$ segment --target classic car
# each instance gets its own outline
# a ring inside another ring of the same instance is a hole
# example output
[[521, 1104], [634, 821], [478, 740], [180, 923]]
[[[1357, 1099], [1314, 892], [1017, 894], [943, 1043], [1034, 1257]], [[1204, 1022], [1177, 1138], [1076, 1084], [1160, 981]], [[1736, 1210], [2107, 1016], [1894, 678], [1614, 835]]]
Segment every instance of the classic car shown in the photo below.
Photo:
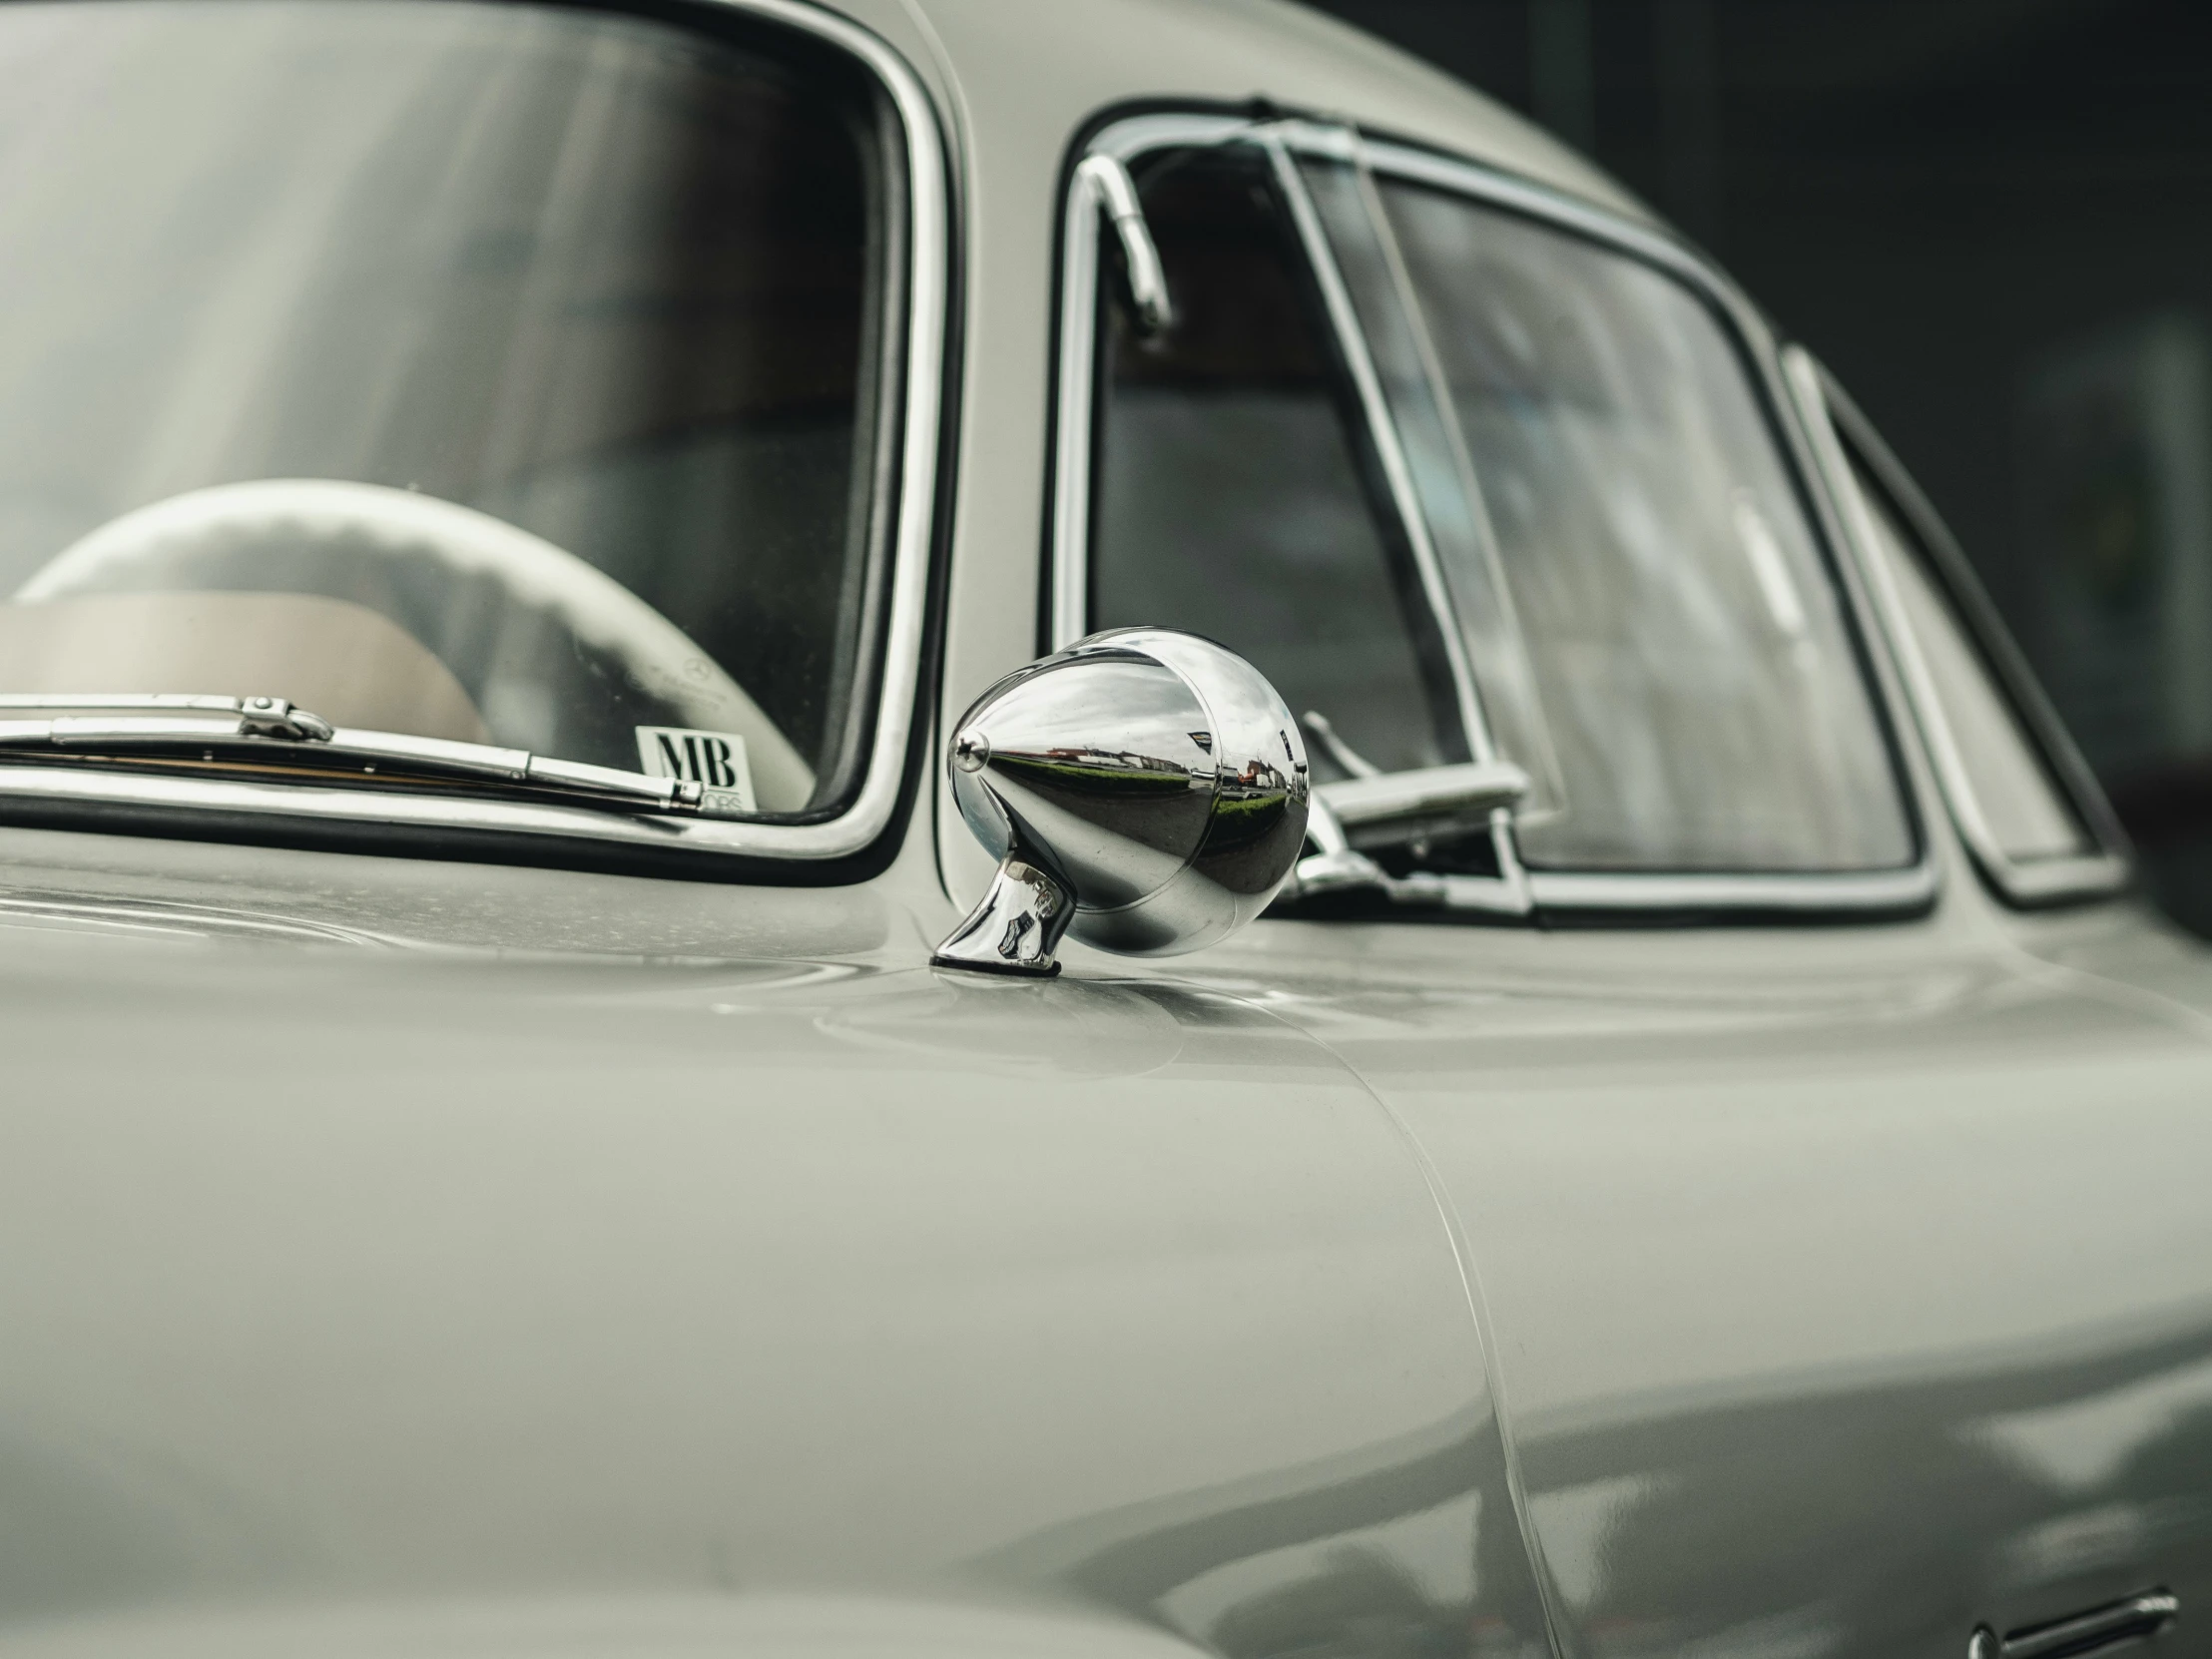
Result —
[[14, 0], [0, 23], [0, 1654], [1134, 1659], [2055, 1659], [2138, 1643], [2204, 1653], [2212, 1591], [2212, 958], [2142, 903], [2120, 832], [1929, 503], [1822, 364], [1626, 191], [1501, 107], [1319, 15], [1271, 0]]

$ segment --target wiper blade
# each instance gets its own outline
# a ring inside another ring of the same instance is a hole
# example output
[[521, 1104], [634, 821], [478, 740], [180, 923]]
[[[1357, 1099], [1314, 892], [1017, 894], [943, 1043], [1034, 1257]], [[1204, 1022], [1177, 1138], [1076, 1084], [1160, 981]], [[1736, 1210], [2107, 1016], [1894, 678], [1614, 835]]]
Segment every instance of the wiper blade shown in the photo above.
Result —
[[[304, 782], [378, 788], [412, 784], [458, 785], [478, 791], [637, 813], [701, 814], [712, 805], [702, 784], [553, 759], [517, 749], [338, 727], [279, 698], [115, 694], [0, 694], [0, 758], [80, 764], [115, 761], [237, 773], [296, 775]], [[32, 711], [48, 712], [51, 719], [7, 718]]]

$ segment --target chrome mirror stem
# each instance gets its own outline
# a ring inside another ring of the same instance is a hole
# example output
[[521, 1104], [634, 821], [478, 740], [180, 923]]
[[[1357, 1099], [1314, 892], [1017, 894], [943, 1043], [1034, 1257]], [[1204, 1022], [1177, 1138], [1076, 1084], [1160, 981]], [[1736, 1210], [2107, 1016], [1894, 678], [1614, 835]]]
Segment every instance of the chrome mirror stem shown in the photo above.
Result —
[[1011, 854], [1002, 861], [982, 899], [955, 931], [938, 946], [931, 959], [933, 965], [1049, 977], [1060, 970], [1054, 952], [1075, 912], [1075, 892], [1043, 867]]

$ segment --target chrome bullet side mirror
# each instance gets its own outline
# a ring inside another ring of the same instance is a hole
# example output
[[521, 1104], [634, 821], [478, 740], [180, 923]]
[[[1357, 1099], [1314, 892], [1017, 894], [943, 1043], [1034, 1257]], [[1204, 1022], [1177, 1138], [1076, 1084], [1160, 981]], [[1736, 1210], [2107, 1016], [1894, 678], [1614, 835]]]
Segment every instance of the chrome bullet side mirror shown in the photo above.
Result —
[[1009, 676], [987, 691], [957, 725], [948, 760], [954, 798], [967, 825], [1001, 863], [981, 902], [933, 954], [937, 965], [1041, 976], [1059, 971], [1054, 952], [1063, 934], [1125, 954], [1174, 954], [1216, 942], [1263, 911], [1288, 876], [1304, 843], [1309, 801], [1308, 761], [1297, 723], [1269, 681], [1242, 659], [1204, 639], [1163, 629], [1139, 628], [1096, 634]]

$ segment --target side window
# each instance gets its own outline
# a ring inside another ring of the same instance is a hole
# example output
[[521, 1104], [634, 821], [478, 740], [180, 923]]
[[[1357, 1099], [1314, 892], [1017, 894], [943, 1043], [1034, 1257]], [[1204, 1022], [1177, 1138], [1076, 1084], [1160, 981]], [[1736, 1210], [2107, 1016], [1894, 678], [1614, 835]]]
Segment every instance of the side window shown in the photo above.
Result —
[[1177, 311], [1175, 325], [1157, 337], [1141, 334], [1101, 271], [1090, 568], [1090, 626], [1171, 625], [1214, 638], [1243, 654], [1276, 684], [1296, 714], [1321, 713], [1354, 749], [1387, 772], [1468, 758], [1436, 632], [1366, 444], [1360, 415], [1267, 153], [1249, 145], [1158, 151], [1136, 165], [1135, 175]]
[[1253, 661], [1308, 726], [1317, 778], [1326, 788], [1364, 776], [1502, 761], [1527, 776], [1524, 794], [1496, 817], [1439, 818], [1378, 846], [1393, 878], [1447, 877], [1392, 896], [1482, 911], [1556, 905], [1687, 908], [1825, 905], [1829, 875], [1838, 907], [1916, 903], [1933, 882], [1869, 660], [1749, 336], [1723, 291], [1633, 228], [1571, 217], [1480, 173], [1320, 123], [1163, 115], [1132, 118], [1120, 138], [1155, 141], [1120, 172], [1084, 163], [1070, 216], [1053, 601], [1056, 633], [1153, 623], [1208, 635]]
[[[1846, 457], [1866, 513], [1862, 522], [1870, 558], [1879, 560], [1896, 607], [1892, 626], [1909, 634], [1908, 668], [1915, 696], [1923, 702], [1931, 747], [1961, 833], [1995, 879], [2015, 897], [2059, 896], [2059, 888], [2038, 885], [2035, 877], [2072, 869], [2071, 892], [2113, 884], [2120, 872], [2052, 763], [1998, 659], [2005, 648], [1982, 604], [1965, 590], [1971, 579], [1953, 568], [1957, 556], [1941, 557], [1916, 526], [1923, 521], [1885, 481], [1890, 468], [1871, 462], [1862, 443], [1853, 442]], [[2083, 860], [2106, 860], [2103, 880], [2082, 866]]]
[[1556, 810], [1517, 827], [1522, 858], [1534, 868], [1774, 872], [1884, 869], [1910, 864], [1917, 851], [1896, 769], [1839, 594], [1740, 348], [1706, 300], [1667, 273], [1582, 238], [1429, 186], [1381, 178], [1378, 193], [1418, 312], [1423, 316], [1525, 643], [1562, 793]]

